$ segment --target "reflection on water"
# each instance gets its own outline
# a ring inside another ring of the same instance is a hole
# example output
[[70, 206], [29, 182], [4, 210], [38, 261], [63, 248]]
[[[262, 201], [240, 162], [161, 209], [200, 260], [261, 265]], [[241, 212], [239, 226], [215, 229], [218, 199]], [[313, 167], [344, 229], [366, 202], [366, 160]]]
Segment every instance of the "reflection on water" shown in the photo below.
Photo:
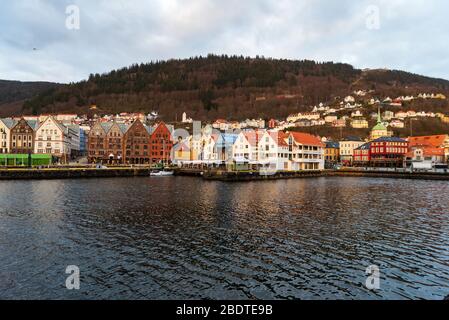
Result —
[[[202, 298], [225, 299], [401, 299], [414, 298], [441, 299], [449, 293], [449, 237], [448, 182], [437, 182], [358, 178], [324, 178], [242, 183], [207, 182], [197, 178], [169, 177], [50, 181], [0, 181], [0, 298], [117, 299], [195, 299]], [[81, 291], [65, 290], [65, 267], [76, 264], [81, 270]], [[381, 272], [381, 289], [373, 293], [365, 288], [365, 270], [370, 265], [379, 265]]]

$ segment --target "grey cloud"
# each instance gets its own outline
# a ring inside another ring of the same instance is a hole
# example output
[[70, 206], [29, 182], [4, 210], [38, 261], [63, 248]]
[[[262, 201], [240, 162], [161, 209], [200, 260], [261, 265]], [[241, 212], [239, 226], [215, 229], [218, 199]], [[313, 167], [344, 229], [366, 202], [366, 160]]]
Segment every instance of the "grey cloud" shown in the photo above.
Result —
[[[187, 1], [175, 0], [128, 1], [124, 0], [95, 1], [83, 0], [18, 0], [0, 4], [0, 78], [26, 80], [45, 80], [63, 82], [76, 81], [86, 78], [89, 73], [104, 72], [134, 63], [160, 59], [181, 58], [210, 53], [261, 55], [282, 58], [328, 60], [352, 63], [357, 67], [386, 67], [405, 70], [436, 77], [449, 78], [449, 49], [446, 43], [449, 24], [443, 13], [449, 10], [449, 4], [443, 0], [426, 1], [414, 0], [365, 0], [359, 1], [309, 0], [250, 0], [246, 1], [194, 0]], [[65, 7], [70, 4], [77, 4], [81, 11], [81, 30], [75, 31], [65, 29]], [[381, 26], [379, 30], [366, 29], [366, 9], [370, 4], [379, 7]]]

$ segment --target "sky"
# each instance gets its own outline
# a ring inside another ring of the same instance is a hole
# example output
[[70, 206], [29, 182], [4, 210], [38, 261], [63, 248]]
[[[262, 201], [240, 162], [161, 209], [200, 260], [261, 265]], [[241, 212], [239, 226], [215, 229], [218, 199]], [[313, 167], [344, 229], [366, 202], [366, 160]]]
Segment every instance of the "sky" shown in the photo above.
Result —
[[382, 68], [397, 69], [434, 77], [449, 79], [449, 20], [446, 16], [449, 11], [449, 1], [444, 0], [224, 0], [17, 0], [0, 2], [0, 79], [28, 81], [50, 81], [63, 83], [74, 82], [85, 79], [92, 73], [103, 73], [132, 64], [174, 58], [186, 58], [210, 53], [295, 59], [306, 59], [349, 63], [358, 68]]

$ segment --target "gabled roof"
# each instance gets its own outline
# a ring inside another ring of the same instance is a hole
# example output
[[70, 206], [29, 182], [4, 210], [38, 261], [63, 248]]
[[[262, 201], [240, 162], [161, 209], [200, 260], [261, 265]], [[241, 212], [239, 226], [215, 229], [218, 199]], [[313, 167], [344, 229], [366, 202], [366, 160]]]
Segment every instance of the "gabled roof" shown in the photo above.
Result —
[[256, 131], [247, 131], [242, 133], [244, 134], [244, 135], [249, 144], [253, 146], [257, 146], [259, 142], [263, 135], [263, 133]]
[[100, 125], [107, 134], [112, 127], [113, 125], [113, 123], [107, 122], [103, 122], [105, 123], [100, 123]]
[[5, 126], [9, 129], [10, 129], [18, 122], [11, 118], [3, 118], [5, 119], [0, 119], [0, 121], [4, 123]]
[[91, 128], [90, 133], [94, 133], [95, 128], [98, 127], [100, 128], [107, 133], [105, 130], [105, 129], [101, 122], [96, 122]]
[[120, 123], [119, 125], [118, 123], [119, 128], [123, 134], [126, 133], [127, 129], [128, 131], [129, 125]]
[[315, 146], [323, 147], [325, 146], [318, 137], [314, 136], [310, 134], [299, 132], [290, 132], [291, 137], [292, 136], [296, 143], [304, 145], [308, 145]]
[[237, 139], [238, 138], [238, 134], [223, 133], [219, 135], [217, 141], [216, 139], [217, 144], [219, 147], [223, 145], [233, 145]]
[[13, 125], [10, 129], [11, 129], [18, 125], [20, 121], [24, 120], [26, 124], [34, 131], [36, 131], [39, 126], [39, 122], [36, 120], [26, 120], [26, 119], [22, 117], [19, 121], [14, 120], [14, 124]]
[[108, 128], [104, 126], [102, 126], [106, 133], [108, 133], [108, 131], [113, 130], [111, 129], [115, 126], [117, 126], [121, 133], [124, 134], [125, 134], [130, 126], [131, 125], [129, 125], [122, 123], [118, 123], [114, 121], [110, 126], [108, 130], [105, 130]]
[[52, 116], [48, 116], [45, 120], [38, 125], [35, 130], [36, 132], [47, 120], [51, 119], [59, 129], [60, 131], [65, 132], [67, 131], [67, 126], [64, 125], [60, 123]]
[[130, 133], [130, 130], [136, 126], [140, 124], [146, 131], [149, 135], [150, 137], [151, 135], [152, 131], [152, 128], [147, 126], [148, 125], [143, 124], [138, 118], [137, 120], [132, 123], [132, 124], [128, 126], [126, 132], [124, 133]]
[[288, 134], [282, 131], [275, 132], [271, 131], [273, 132], [269, 132], [269, 134], [276, 143], [281, 147], [288, 147], [288, 144], [286, 140], [288, 138]]
[[158, 124], [152, 127], [150, 127], [151, 131], [151, 132], [149, 131], [150, 134], [154, 133], [156, 131], [160, 129], [158, 128], [165, 127], [171, 136], [173, 133], [171, 129], [172, 126], [168, 125], [163, 122], [159, 122]]
[[39, 121], [35, 120], [26, 120], [26, 121], [31, 128], [35, 131], [38, 129], [39, 125]]

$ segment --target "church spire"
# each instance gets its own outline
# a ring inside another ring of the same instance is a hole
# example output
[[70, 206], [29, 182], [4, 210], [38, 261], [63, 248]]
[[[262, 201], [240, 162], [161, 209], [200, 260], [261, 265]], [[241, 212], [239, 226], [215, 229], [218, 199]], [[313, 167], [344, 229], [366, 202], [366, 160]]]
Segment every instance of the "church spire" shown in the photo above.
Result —
[[380, 111], [380, 107], [378, 107], [378, 117], [377, 122], [378, 124], [382, 123], [381, 112]]

